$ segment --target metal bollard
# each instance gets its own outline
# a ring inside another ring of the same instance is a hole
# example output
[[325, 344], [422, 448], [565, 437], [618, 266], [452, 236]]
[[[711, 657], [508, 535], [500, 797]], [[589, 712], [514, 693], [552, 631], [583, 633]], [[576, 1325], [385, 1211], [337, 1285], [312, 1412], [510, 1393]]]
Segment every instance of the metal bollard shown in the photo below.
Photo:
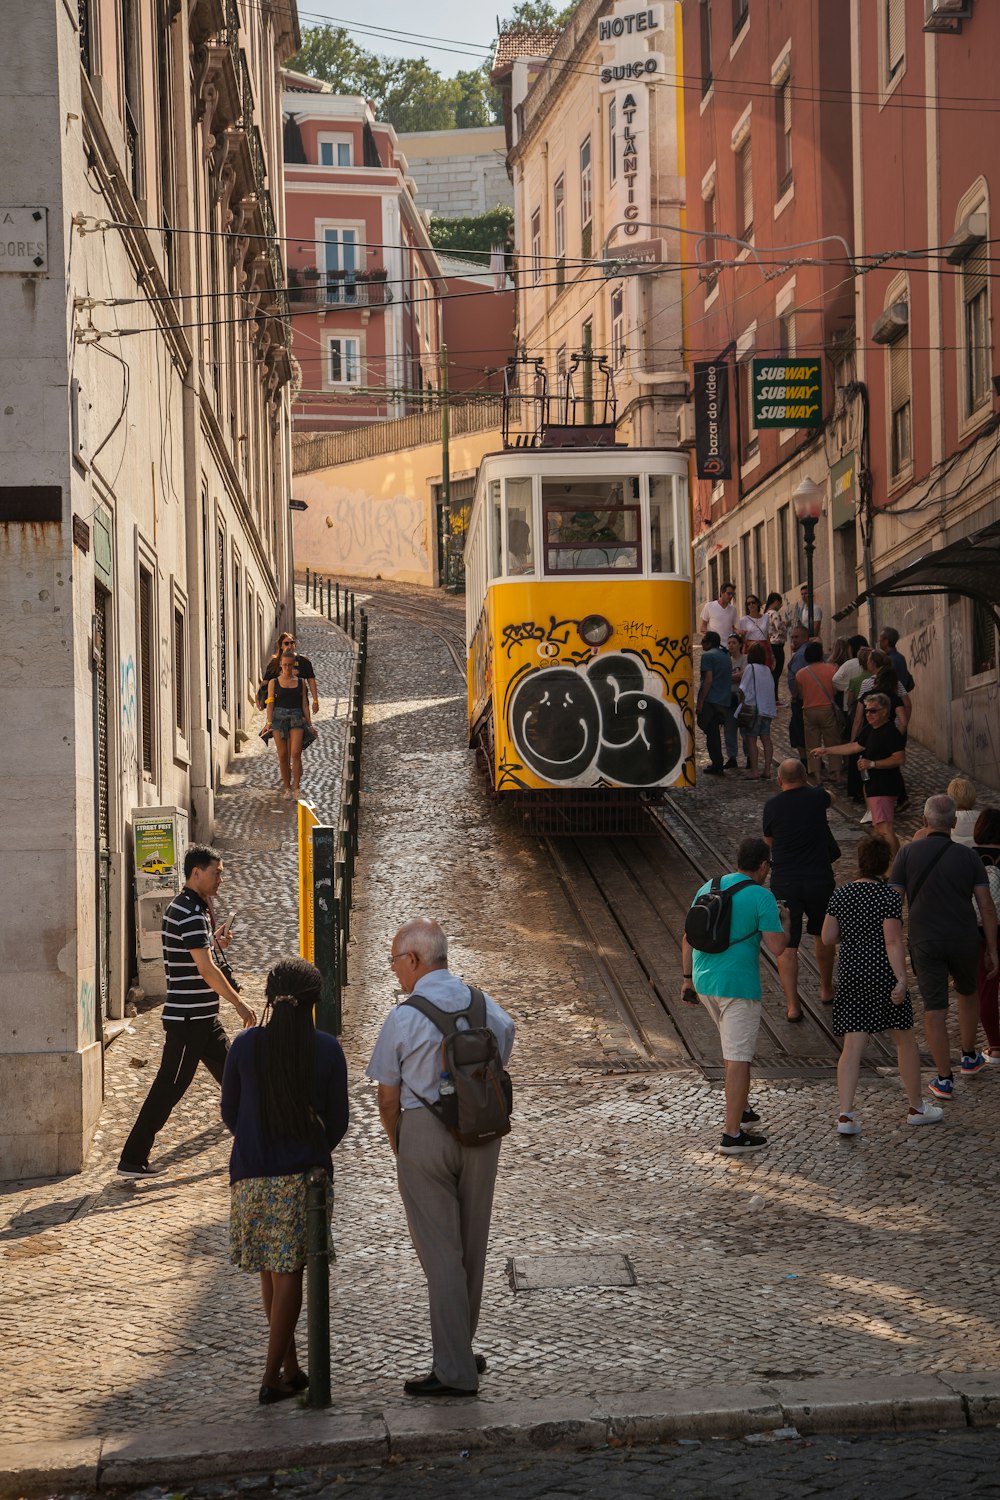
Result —
[[307, 565], [305, 572], [305, 601], [307, 604], [309, 600], [310, 580], [310, 570]]
[[318, 582], [318, 575], [314, 571], [313, 576], [313, 580], [312, 597], [311, 602], [314, 609], [316, 605], [316, 597]]
[[350, 923], [348, 906], [345, 897], [345, 866], [342, 859], [338, 859], [335, 864], [335, 887], [339, 921], [338, 923], [340, 982], [342, 988], [347, 982], [347, 955]]
[[326, 613], [328, 620], [331, 618], [331, 604], [332, 584], [329, 578], [326, 581]]
[[335, 587], [335, 612], [336, 624], [340, 625], [341, 608], [340, 601], [340, 585], [338, 581]]
[[351, 596], [350, 609], [350, 633], [353, 641], [355, 637], [355, 596], [352, 590]]
[[315, 1168], [307, 1175], [307, 1318], [309, 1387], [308, 1406], [318, 1408], [329, 1406], [331, 1401], [330, 1346], [329, 1254], [326, 1210], [328, 1185], [325, 1169]]

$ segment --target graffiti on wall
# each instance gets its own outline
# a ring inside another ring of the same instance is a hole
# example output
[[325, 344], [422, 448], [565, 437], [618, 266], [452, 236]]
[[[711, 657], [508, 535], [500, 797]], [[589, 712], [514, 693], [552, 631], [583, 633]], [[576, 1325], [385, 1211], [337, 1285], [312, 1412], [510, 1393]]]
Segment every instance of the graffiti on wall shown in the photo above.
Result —
[[909, 645], [909, 667], [926, 668], [930, 663], [936, 639], [936, 623], [931, 621], [911, 637]]
[[120, 662], [120, 694], [122, 729], [122, 769], [124, 778], [127, 782], [135, 776], [138, 764], [137, 739], [137, 697], [135, 664], [132, 655]]
[[95, 993], [93, 984], [88, 980], [81, 980], [78, 998], [79, 1026], [80, 1041], [84, 1046], [94, 1042], [96, 1038]]
[[[397, 572], [428, 572], [432, 566], [427, 547], [425, 505], [404, 495], [375, 501], [367, 493], [359, 492], [345, 492], [326, 503], [324, 514], [326, 536], [312, 535], [304, 547], [305, 559], [314, 565], [367, 576], [377, 573], [390, 577]], [[317, 510], [323, 507], [323, 501], [317, 503]]]
[[680, 773], [685, 756], [688, 737], [681, 707], [666, 698], [667, 684], [632, 651], [620, 651], [595, 657], [586, 665], [565, 663], [524, 673], [515, 684], [508, 711], [511, 740], [526, 766], [542, 779], [559, 786], [591, 781], [597, 775], [624, 787], [672, 783]]

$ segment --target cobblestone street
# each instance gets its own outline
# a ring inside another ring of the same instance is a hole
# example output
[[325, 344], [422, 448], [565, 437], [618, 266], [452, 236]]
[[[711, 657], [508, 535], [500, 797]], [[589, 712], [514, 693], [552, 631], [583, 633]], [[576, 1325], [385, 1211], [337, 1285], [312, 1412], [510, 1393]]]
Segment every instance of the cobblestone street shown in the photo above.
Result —
[[[393, 993], [386, 959], [395, 927], [410, 915], [438, 916], [452, 939], [451, 967], [490, 990], [515, 1017], [515, 1129], [503, 1149], [478, 1346], [490, 1359], [479, 1404], [518, 1400], [800, 1379], [919, 1375], [995, 1368], [1000, 1319], [994, 1258], [1000, 1068], [962, 1083], [941, 1128], [907, 1131], [898, 1080], [870, 1074], [858, 1090], [867, 1133], [849, 1141], [835, 1135], [833, 1082], [763, 1081], [753, 1089], [771, 1147], [750, 1161], [719, 1158], [720, 1092], [693, 1070], [621, 1071], [633, 1045], [555, 881], [545, 851], [495, 808], [464, 744], [465, 689], [441, 640], [381, 608], [372, 598], [361, 835], [343, 1035], [351, 1074], [352, 1128], [336, 1155], [333, 1384], [335, 1410], [362, 1413], [402, 1404], [401, 1380], [430, 1368], [425, 1294], [364, 1065]], [[119, 1150], [159, 1059], [159, 1011], [149, 1010], [108, 1051], [105, 1115], [86, 1170], [80, 1177], [4, 1189], [0, 1238], [4, 1291], [0, 1328], [6, 1355], [4, 1442], [52, 1441], [182, 1424], [254, 1419], [264, 1344], [256, 1281], [227, 1264], [227, 1142], [212, 1081], [202, 1072], [156, 1145], [164, 1178], [129, 1189], [113, 1177]], [[218, 797], [219, 840], [227, 867], [219, 908], [238, 912], [232, 960], [257, 1008], [267, 964], [297, 946], [294, 817], [278, 795], [275, 757], [253, 736]], [[318, 668], [321, 742], [306, 757], [303, 790], [324, 815], [334, 811], [351, 651], [335, 628], [304, 611], [300, 640]], [[648, 1494], [706, 1450], [656, 1460], [617, 1453], [568, 1461], [556, 1488], [494, 1486], [477, 1459], [475, 1495]], [[835, 1467], [822, 1444], [790, 1453], [789, 1464], [811, 1466], [809, 1482], [757, 1476], [746, 1451], [680, 1494], [719, 1494], [735, 1483], [784, 1495], [861, 1493], [824, 1482]], [[727, 850], [758, 823], [767, 788], [730, 777], [692, 792], [693, 814]], [[509, 1272], [512, 1258], [561, 1256], [559, 1286], [514, 1292]], [[306, 1432], [312, 1415], [286, 1406], [258, 1414], [272, 1432]], [[947, 771], [914, 757], [913, 804]], [[921, 1492], [915, 1464], [911, 1489], [878, 1483], [887, 1497]], [[399, 1485], [336, 1488], [376, 1498]], [[849, 840], [839, 878], [849, 875]]]

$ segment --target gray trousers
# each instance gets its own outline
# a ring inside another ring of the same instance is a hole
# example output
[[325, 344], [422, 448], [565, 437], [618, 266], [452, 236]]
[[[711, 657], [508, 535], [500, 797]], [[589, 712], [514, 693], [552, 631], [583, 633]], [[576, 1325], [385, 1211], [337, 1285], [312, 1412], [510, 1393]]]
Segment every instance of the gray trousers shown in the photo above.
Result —
[[474, 1392], [479, 1385], [472, 1344], [479, 1318], [495, 1180], [501, 1141], [478, 1147], [463, 1147], [424, 1106], [402, 1111], [398, 1135], [397, 1179], [412, 1241], [427, 1280], [433, 1353], [433, 1371], [443, 1384]]

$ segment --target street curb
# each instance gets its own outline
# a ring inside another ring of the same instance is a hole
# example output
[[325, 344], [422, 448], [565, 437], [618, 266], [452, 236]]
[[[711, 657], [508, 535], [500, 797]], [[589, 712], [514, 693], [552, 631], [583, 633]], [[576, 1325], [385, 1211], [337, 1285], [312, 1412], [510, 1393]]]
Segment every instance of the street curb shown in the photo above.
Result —
[[505, 1402], [419, 1402], [363, 1412], [314, 1411], [286, 1406], [261, 1411], [256, 1420], [151, 1429], [57, 1442], [0, 1446], [0, 1496], [11, 1497], [61, 1489], [92, 1490], [183, 1483], [214, 1476], [267, 1472], [295, 1466], [359, 1464], [437, 1453], [654, 1442], [690, 1438], [737, 1438], [789, 1429], [800, 1435], [994, 1426], [1000, 1422], [1000, 1371], [974, 1371], [967, 1374], [762, 1382], [751, 1385], [669, 1391], [624, 1392]]

